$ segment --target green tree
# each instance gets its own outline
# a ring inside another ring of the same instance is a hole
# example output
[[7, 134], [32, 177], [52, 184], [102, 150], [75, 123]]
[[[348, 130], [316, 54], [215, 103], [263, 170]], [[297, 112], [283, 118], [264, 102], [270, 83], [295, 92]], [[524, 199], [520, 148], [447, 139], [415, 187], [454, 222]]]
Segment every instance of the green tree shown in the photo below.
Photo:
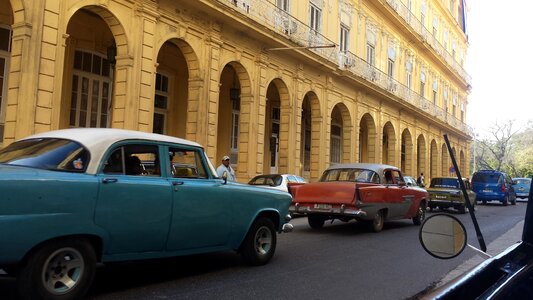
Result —
[[533, 175], [533, 121], [529, 121], [526, 127], [521, 130], [513, 130], [514, 121], [513, 120], [502, 123], [496, 123], [489, 129], [489, 137], [474, 140], [472, 151], [476, 161], [476, 166], [474, 171], [482, 169], [500, 170], [506, 172], [512, 177], [529, 177]]

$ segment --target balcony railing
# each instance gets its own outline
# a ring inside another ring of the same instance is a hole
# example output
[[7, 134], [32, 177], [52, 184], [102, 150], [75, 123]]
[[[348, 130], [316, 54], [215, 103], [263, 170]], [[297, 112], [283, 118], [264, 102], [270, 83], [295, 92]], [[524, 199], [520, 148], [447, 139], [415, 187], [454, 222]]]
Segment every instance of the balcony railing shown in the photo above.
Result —
[[[268, 27], [272, 30], [284, 36], [295, 43], [303, 47], [312, 47], [308, 49], [330, 62], [336, 64], [339, 68], [348, 70], [351, 73], [386, 91], [395, 95], [403, 101], [412, 105], [417, 108], [449, 125], [462, 131], [472, 136], [472, 129], [454, 116], [448, 114], [445, 110], [431, 102], [377, 68], [351, 52], [340, 52], [337, 44], [335, 43], [286, 12], [280, 9], [271, 3], [261, 0], [217, 0], [217, 1], [233, 8], [254, 20]], [[318, 46], [323, 46], [325, 45], [336, 45], [336, 48], [312, 48]]]
[[385, 0], [388, 5], [395, 10], [402, 19], [421, 36], [423, 40], [429, 44], [446, 62], [449, 65], [463, 78], [464, 78], [467, 84], [471, 85], [471, 78], [464, 69], [447, 50], [443, 45], [441, 45], [437, 38], [433, 36], [430, 32], [411, 11], [408, 7], [404, 5], [401, 1], [397, 0]]

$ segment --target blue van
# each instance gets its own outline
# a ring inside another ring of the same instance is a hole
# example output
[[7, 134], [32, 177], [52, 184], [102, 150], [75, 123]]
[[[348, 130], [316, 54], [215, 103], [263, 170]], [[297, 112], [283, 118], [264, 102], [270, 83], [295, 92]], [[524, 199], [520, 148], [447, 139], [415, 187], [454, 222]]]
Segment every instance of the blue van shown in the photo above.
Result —
[[472, 179], [472, 184], [473, 190], [476, 194], [476, 201], [482, 201], [484, 205], [488, 201], [499, 200], [505, 207], [509, 202], [514, 206], [516, 203], [516, 196], [510, 176], [500, 171], [490, 170], [481, 170], [474, 173]]

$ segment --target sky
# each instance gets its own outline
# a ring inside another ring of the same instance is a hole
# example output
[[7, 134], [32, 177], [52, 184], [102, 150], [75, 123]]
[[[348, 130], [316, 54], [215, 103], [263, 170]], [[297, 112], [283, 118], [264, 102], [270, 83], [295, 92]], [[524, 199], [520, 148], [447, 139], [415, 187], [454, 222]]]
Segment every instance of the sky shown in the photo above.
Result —
[[467, 0], [468, 13], [467, 18], [467, 30], [469, 38], [469, 46], [465, 66], [466, 70], [472, 78], [472, 90], [468, 97], [467, 124], [474, 128], [474, 132], [482, 137], [487, 136], [491, 126], [496, 122], [501, 123], [511, 120], [515, 120], [513, 129], [524, 128], [528, 121], [533, 119], [533, 43], [533, 0], [509, 0], [505, 1], [489, 0]]

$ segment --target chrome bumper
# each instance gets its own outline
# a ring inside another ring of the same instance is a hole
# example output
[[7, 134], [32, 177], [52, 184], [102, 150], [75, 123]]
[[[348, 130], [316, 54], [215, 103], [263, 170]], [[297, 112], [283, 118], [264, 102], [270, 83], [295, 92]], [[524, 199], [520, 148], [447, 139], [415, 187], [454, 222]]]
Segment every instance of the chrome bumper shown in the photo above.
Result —
[[355, 209], [347, 208], [344, 204], [339, 207], [329, 208], [331, 209], [316, 208], [305, 206], [300, 206], [298, 202], [294, 205], [291, 205], [289, 209], [290, 213], [297, 213], [301, 214], [316, 213], [324, 214], [339, 215], [355, 217], [366, 217], [367, 213], [360, 209]]
[[282, 228], [282, 232], [287, 233], [291, 232], [293, 229], [294, 228], [292, 224], [288, 223], [284, 223], [286, 224], [283, 224]]

